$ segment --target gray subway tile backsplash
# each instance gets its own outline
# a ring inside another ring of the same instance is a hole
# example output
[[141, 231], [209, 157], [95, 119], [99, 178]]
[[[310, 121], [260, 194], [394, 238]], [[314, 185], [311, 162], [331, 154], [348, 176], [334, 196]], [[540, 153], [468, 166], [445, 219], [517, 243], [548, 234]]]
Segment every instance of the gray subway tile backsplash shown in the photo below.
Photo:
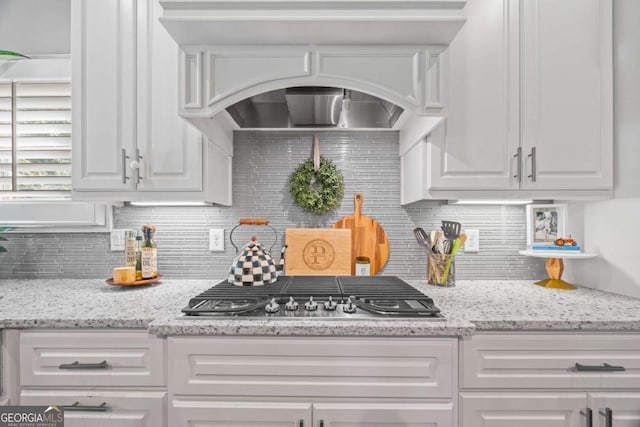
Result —
[[[480, 252], [475, 254], [460, 253], [457, 257], [457, 279], [531, 279], [545, 277], [542, 260], [520, 256], [517, 251], [525, 247], [526, 240], [524, 207], [518, 206], [473, 206], [449, 205], [440, 201], [424, 201], [400, 207], [400, 161], [398, 155], [398, 133], [385, 131], [359, 132], [328, 131], [319, 133], [321, 154], [335, 162], [343, 172], [345, 180], [345, 195], [339, 208], [326, 216], [306, 213], [294, 203], [288, 192], [288, 178], [298, 164], [311, 156], [313, 133], [298, 131], [261, 132], [241, 131], [235, 133], [233, 168], [233, 207], [114, 207], [115, 228], [139, 228], [145, 223], [155, 223], [158, 229], [156, 239], [159, 249], [159, 269], [166, 277], [223, 280], [235, 252], [229, 241], [229, 234], [239, 218], [252, 217], [268, 218], [277, 231], [278, 241], [272, 253], [277, 256], [286, 228], [330, 227], [338, 218], [353, 213], [353, 194], [358, 192], [364, 195], [363, 213], [376, 219], [386, 229], [391, 249], [389, 260], [381, 274], [401, 276], [410, 279], [426, 279], [426, 255], [414, 238], [412, 230], [418, 225], [427, 230], [438, 228], [442, 219], [459, 220], [464, 227], [480, 229]], [[54, 234], [11, 234], [5, 245], [10, 252], [0, 256], [0, 278], [67, 278], [110, 277], [112, 267], [123, 264], [123, 252], [110, 252], [108, 234], [58, 233]], [[238, 246], [246, 244], [254, 233], [267, 246], [273, 243], [273, 233], [263, 227], [240, 227], [233, 236]], [[208, 228], [225, 228], [225, 252], [208, 252]]]

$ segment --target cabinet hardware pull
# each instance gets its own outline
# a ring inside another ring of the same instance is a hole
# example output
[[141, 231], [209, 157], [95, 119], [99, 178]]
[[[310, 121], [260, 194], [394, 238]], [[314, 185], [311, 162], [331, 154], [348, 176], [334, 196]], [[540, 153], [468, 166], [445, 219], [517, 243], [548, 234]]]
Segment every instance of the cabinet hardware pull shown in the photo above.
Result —
[[605, 411], [599, 411], [599, 414], [605, 417], [605, 427], [613, 427], [613, 411], [609, 408], [605, 408]]
[[536, 147], [532, 147], [531, 149], [531, 153], [527, 156], [531, 158], [531, 174], [527, 176], [530, 178], [532, 182], [536, 182], [537, 175], [536, 168], [537, 168], [536, 163]]
[[324, 427], [324, 420], [320, 420], [319, 425], [319, 427]]
[[122, 181], [123, 184], [126, 184], [128, 179], [130, 179], [130, 177], [128, 177], [126, 173], [127, 167], [127, 159], [129, 159], [129, 157], [126, 153], [126, 149], [122, 149], [122, 172], [123, 176]]
[[592, 418], [592, 410], [589, 408], [584, 409], [586, 410], [582, 410], [581, 409], [580, 414], [585, 416], [585, 422], [586, 420], [585, 427], [593, 427]]
[[105, 360], [99, 363], [80, 363], [79, 361], [75, 361], [70, 364], [63, 364], [59, 365], [58, 369], [106, 369], [109, 367], [108, 362]]
[[581, 372], [622, 372], [626, 370], [623, 366], [613, 366], [604, 362], [602, 366], [583, 365], [579, 363], [575, 363], [575, 370]]
[[63, 406], [64, 411], [73, 411], [96, 412], [106, 412], [111, 410], [110, 405], [109, 407], [105, 401], [100, 405], [82, 405], [77, 401], [71, 405]]
[[521, 159], [522, 153], [522, 148], [518, 146], [517, 151], [517, 153], [512, 157], [516, 158], [517, 166], [517, 173], [513, 177], [517, 179], [519, 183], [522, 181], [522, 163]]
[[136, 169], [137, 181], [138, 185], [143, 179], [141, 175], [141, 171], [140, 162], [143, 158], [142, 154], [141, 156], [140, 154], [140, 150], [138, 149], [136, 149], [136, 159], [138, 163], [138, 168]]
[[301, 419], [299, 421], [299, 427], [304, 427], [304, 421], [305, 420]]

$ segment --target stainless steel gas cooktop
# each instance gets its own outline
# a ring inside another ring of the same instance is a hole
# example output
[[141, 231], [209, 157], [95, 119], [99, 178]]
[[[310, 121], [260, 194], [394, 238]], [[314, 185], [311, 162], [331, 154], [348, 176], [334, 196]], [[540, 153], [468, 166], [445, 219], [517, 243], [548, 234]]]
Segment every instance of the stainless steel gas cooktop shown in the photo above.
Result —
[[290, 319], [311, 318], [333, 319], [414, 318], [442, 319], [440, 311], [434, 304], [432, 299], [399, 278], [392, 276], [354, 277], [350, 276], [281, 276], [276, 283], [255, 287], [241, 287], [222, 282], [190, 300], [188, 306], [182, 310], [188, 316], [241, 317]]

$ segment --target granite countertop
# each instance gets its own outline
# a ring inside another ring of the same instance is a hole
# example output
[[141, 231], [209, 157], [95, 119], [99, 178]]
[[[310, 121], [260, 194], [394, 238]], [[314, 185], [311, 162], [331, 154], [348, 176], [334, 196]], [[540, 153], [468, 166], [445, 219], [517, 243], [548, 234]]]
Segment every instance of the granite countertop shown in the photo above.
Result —
[[15, 280], [0, 280], [0, 328], [148, 328], [151, 333], [162, 335], [314, 335], [441, 336], [471, 335], [477, 330], [597, 330], [640, 331], [640, 300], [585, 288], [569, 291], [546, 289], [536, 286], [530, 281], [460, 281], [455, 288], [442, 288], [430, 286], [422, 281], [408, 281], [413, 285], [431, 297], [442, 311], [446, 320], [312, 320], [200, 319], [183, 318], [180, 311], [192, 297], [214, 285], [215, 281], [197, 280], [164, 280], [160, 283], [145, 287], [125, 288], [107, 285], [102, 279], [57, 279]]

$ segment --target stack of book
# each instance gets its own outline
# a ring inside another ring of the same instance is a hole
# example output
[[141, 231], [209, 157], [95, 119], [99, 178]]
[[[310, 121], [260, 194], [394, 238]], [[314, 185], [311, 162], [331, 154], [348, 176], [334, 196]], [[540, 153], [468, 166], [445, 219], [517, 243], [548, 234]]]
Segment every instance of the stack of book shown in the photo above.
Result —
[[531, 250], [550, 251], [570, 251], [579, 252], [581, 248], [579, 245], [573, 246], [571, 244], [567, 244], [563, 246], [559, 246], [552, 242], [548, 242], [546, 243], [536, 243], [531, 246]]

